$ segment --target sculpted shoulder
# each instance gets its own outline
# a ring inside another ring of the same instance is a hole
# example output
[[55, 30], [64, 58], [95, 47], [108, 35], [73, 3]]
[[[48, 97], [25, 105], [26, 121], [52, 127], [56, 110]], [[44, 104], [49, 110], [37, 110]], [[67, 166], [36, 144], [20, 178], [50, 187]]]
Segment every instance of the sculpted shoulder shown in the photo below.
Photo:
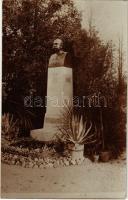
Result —
[[52, 54], [50, 57], [49, 62], [49, 67], [55, 67], [64, 66], [65, 60], [65, 58], [67, 54], [67, 52], [61, 51], [62, 52]]

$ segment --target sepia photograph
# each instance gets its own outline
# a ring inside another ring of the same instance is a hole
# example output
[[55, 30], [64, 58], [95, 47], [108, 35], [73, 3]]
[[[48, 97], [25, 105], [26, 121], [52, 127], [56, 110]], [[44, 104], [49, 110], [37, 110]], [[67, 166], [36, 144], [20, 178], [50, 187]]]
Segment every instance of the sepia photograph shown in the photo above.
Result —
[[127, 166], [126, 157], [127, 146], [126, 142], [127, 122], [127, 48], [128, 20], [127, 22], [128, 10], [128, 2], [121, 0], [28, 0], [2, 0], [2, 7], [2, 101], [1, 124], [1, 198], [29, 198], [27, 199], [49, 198], [53, 199], [57, 198], [102, 199], [125, 199], [127, 194]]

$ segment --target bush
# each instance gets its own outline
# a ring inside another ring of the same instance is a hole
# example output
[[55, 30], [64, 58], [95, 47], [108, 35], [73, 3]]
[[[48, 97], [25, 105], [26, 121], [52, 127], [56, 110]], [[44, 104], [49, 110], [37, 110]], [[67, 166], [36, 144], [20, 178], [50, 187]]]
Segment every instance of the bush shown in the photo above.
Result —
[[2, 117], [2, 138], [9, 140], [9, 141], [15, 138], [17, 138], [19, 133], [18, 120], [14, 120], [14, 118], [12, 114], [11, 116], [8, 112], [6, 115], [5, 113]]

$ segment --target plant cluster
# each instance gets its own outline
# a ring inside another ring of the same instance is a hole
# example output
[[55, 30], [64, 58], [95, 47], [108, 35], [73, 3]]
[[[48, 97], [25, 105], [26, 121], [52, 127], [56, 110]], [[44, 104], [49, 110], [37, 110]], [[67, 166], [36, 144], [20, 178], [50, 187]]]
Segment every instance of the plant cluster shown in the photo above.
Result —
[[19, 133], [18, 120], [15, 120], [13, 116], [14, 115], [12, 115], [8, 113], [6, 115], [5, 113], [2, 117], [2, 135], [1, 133], [2, 138], [9, 140], [16, 138], [17, 138]]
[[83, 117], [81, 116], [73, 115], [71, 121], [69, 121], [67, 125], [66, 124], [66, 128], [63, 124], [63, 122], [62, 121], [62, 126], [59, 127], [60, 132], [61, 132], [60, 138], [58, 133], [58, 137], [63, 141], [70, 142], [68, 143], [73, 143], [75, 145], [90, 144], [96, 142], [95, 135], [96, 134], [92, 133], [90, 134], [92, 128], [92, 124], [91, 121], [88, 127], [87, 125], [87, 121], [83, 122]]

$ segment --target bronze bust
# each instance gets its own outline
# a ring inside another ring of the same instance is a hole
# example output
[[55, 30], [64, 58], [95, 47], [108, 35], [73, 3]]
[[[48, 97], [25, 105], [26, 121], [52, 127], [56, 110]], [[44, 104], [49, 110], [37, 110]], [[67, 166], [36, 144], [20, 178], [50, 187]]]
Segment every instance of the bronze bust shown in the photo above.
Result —
[[68, 52], [63, 51], [63, 41], [60, 39], [56, 39], [55, 41], [54, 39], [53, 46], [54, 54], [52, 54], [49, 60], [49, 64], [48, 67], [60, 67], [64, 66], [65, 67], [70, 67], [71, 69], [71, 59], [68, 53]]

